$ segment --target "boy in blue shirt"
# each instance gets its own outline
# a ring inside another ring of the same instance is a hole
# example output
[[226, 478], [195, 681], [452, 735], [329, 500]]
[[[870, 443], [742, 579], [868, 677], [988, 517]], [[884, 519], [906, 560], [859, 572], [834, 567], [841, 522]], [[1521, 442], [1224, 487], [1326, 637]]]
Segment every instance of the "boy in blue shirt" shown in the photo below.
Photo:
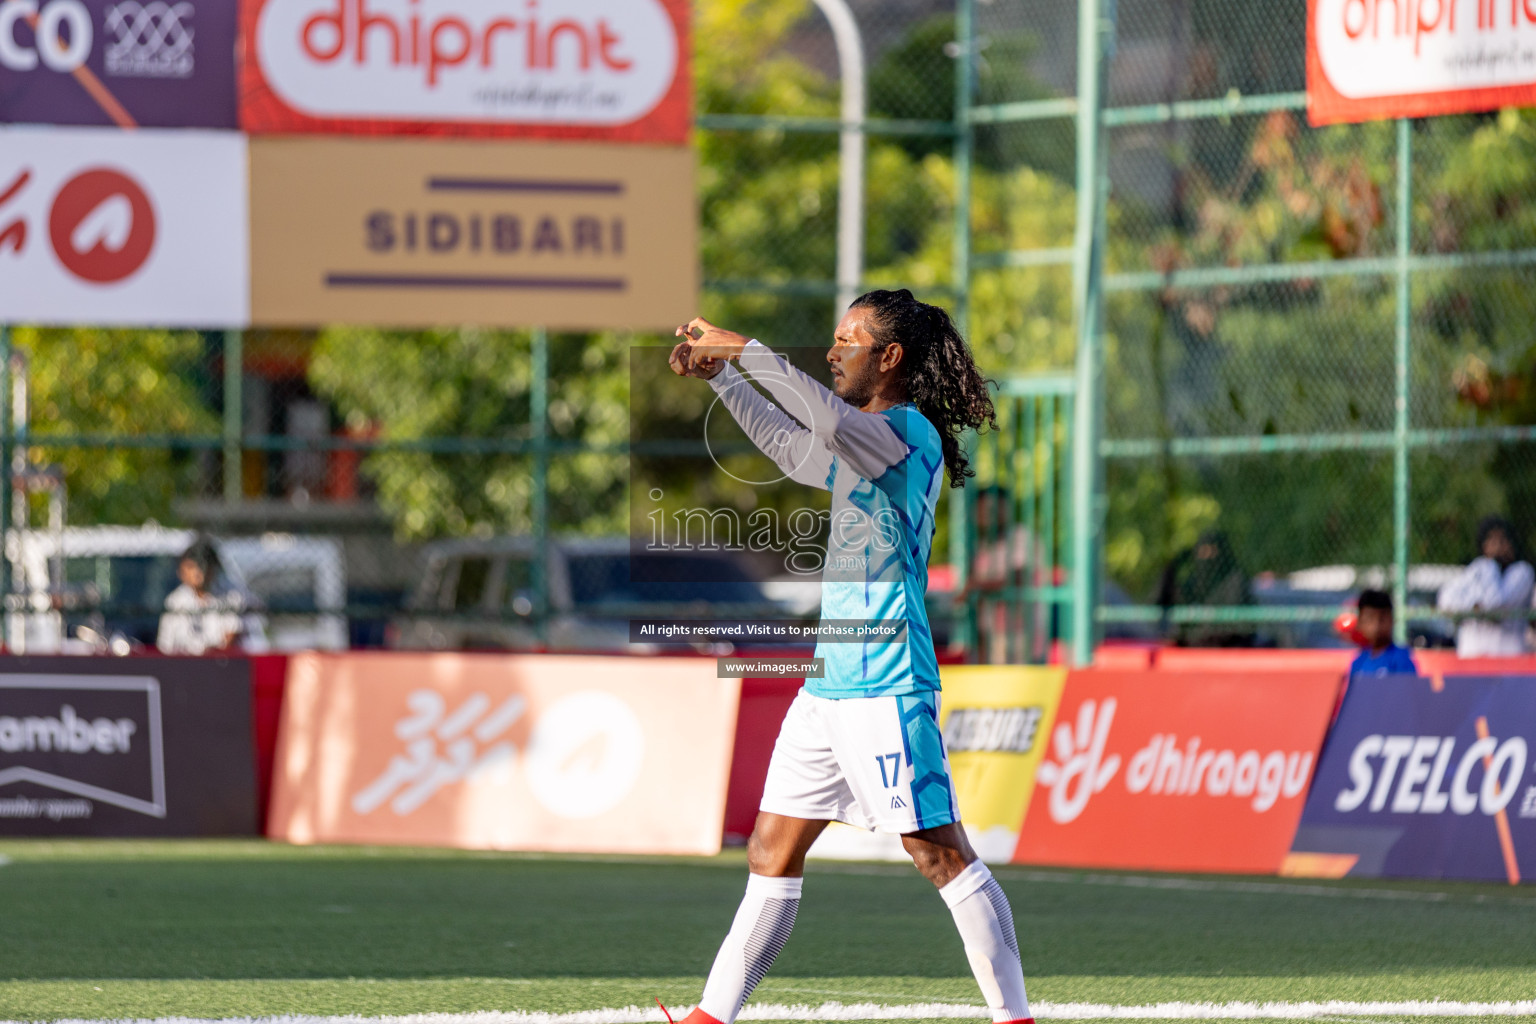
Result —
[[1394, 613], [1392, 598], [1385, 590], [1367, 589], [1362, 592], [1358, 600], [1358, 638], [1364, 648], [1351, 665], [1350, 676], [1417, 675], [1417, 669], [1410, 651], [1393, 643]]

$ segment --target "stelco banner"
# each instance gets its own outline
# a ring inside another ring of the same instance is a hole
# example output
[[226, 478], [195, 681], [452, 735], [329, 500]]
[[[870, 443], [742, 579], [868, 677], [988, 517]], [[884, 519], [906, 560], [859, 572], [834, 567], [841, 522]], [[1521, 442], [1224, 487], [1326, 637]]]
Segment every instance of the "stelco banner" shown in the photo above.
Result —
[[[1010, 666], [941, 666], [940, 722], [962, 820], [973, 847], [983, 859], [1004, 863], [1013, 855], [1035, 786], [1035, 775], [1051, 732], [1067, 675], [1065, 669]], [[867, 859], [910, 860], [897, 836], [873, 833], [834, 822], [812, 848], [813, 856], [835, 859]]]
[[391, 653], [299, 656], [291, 664], [275, 767], [268, 835], [298, 843], [353, 842], [558, 851], [709, 854], [719, 851], [740, 681], [717, 679], [711, 660]]
[[1449, 676], [1440, 681], [1413, 677], [1360, 678], [1353, 681], [1325, 752], [1297, 834], [1288, 873], [1332, 876], [1450, 878], [1517, 882], [1536, 877], [1536, 766], [1530, 753], [1536, 744], [1536, 677], [1509, 676], [1482, 678]]
[[1277, 873], [1287, 855], [1340, 683], [1337, 673], [1232, 674], [1084, 671], [1070, 674], [1014, 857], [1015, 862], [1109, 868], [1256, 873]]
[[236, 14], [232, 0], [5, 0], [0, 3], [0, 121], [68, 125], [237, 128], [235, 64]]
[[122, 131], [98, 128], [0, 128], [0, 321], [69, 325], [241, 327], [248, 321], [248, 257], [246, 200], [246, 142], [238, 133], [164, 130]]
[[0, 658], [0, 835], [187, 836], [255, 833], [257, 812], [248, 663], [236, 659]]
[[1536, 103], [1536, 4], [1528, 0], [1308, 0], [1307, 77], [1309, 119], [1316, 125], [1381, 118], [1422, 117]]
[[684, 144], [690, 127], [688, 0], [428, 0], [240, 0], [242, 33], [241, 124], [248, 132], [396, 133], [566, 137]]
[[515, 326], [537, 323], [564, 329], [663, 328], [685, 321], [697, 304], [697, 267], [693, 153], [686, 148], [531, 142], [440, 141], [430, 145], [391, 139], [256, 138], [252, 140], [252, 319], [260, 326], [306, 326], [338, 322], [404, 327], [468, 324]]

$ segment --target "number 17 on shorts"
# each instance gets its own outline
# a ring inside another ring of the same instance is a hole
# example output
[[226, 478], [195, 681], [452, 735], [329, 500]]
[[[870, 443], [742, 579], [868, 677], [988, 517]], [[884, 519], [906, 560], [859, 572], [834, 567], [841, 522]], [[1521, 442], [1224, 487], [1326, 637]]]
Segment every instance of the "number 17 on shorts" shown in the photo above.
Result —
[[938, 720], [938, 693], [928, 692], [909, 695], [830, 699], [800, 692], [784, 721], [770, 767], [761, 808], [767, 812], [818, 820], [837, 820], [862, 828], [900, 834], [957, 822], [959, 818]]

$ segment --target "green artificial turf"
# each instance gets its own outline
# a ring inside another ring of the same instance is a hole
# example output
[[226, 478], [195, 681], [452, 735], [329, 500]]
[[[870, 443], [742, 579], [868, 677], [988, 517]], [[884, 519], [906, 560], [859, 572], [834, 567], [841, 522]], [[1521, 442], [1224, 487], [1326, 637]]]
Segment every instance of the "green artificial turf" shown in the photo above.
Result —
[[[745, 867], [739, 852], [712, 859], [574, 858], [377, 848], [297, 848], [259, 842], [6, 841], [0, 852], [0, 1020], [306, 1014], [375, 1015], [486, 1010], [568, 1011], [649, 1003], [655, 995], [674, 1005], [691, 1005], [743, 891]], [[1032, 1000], [1140, 1004], [1160, 1001], [1457, 999], [1477, 1001], [1536, 998], [1536, 894], [1529, 889], [1440, 883], [1292, 883], [1281, 880], [1185, 879], [998, 868], [1015, 913]], [[980, 1002], [943, 901], [909, 867], [812, 863], [795, 932], [755, 1002]]]

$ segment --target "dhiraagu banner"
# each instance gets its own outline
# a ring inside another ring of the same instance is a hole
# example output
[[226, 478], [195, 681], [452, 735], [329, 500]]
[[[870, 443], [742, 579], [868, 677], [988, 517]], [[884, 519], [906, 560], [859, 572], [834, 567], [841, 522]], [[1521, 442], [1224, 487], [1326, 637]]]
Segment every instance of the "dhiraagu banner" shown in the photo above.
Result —
[[[1065, 668], [1009, 665], [941, 666], [942, 695], [940, 721], [963, 823], [974, 848], [985, 861], [1007, 864], [1013, 854], [1035, 785], [1035, 774], [1051, 732], [1066, 680]], [[908, 859], [898, 836], [873, 833], [834, 822], [810, 851], [812, 856], [836, 859]]]

